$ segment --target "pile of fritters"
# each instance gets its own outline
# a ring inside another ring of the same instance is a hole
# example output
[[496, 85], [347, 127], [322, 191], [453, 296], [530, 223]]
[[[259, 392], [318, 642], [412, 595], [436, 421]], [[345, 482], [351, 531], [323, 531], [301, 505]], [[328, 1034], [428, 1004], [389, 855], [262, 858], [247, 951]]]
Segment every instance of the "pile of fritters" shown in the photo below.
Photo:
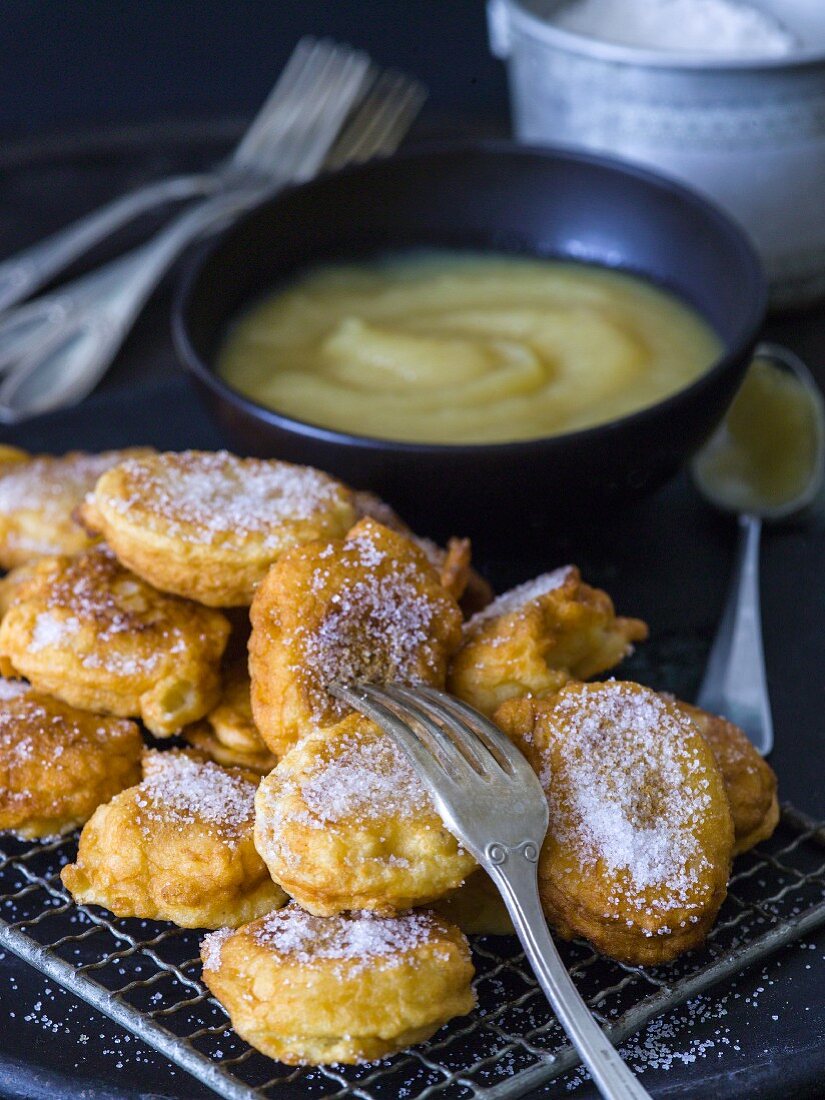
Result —
[[608, 955], [633, 964], [661, 963], [702, 942], [724, 900], [732, 857], [770, 835], [778, 819], [775, 776], [739, 730], [728, 722], [634, 683], [590, 681], [614, 667], [648, 634], [643, 621], [617, 616], [608, 594], [585, 583], [574, 566], [560, 567], [497, 597], [471, 568], [469, 541], [452, 538], [445, 550], [413, 534], [384, 502], [311, 469], [217, 452], [156, 453], [149, 449], [47, 458], [0, 448], [0, 565], [10, 569], [0, 586], [0, 828], [33, 839], [83, 827], [76, 859], [61, 875], [77, 903], [102, 905], [116, 914], [215, 930], [203, 940], [204, 981], [226, 1007], [238, 1032], [270, 1056], [292, 1063], [372, 1060], [429, 1037], [442, 1023], [473, 1008], [471, 955], [464, 933], [508, 934], [510, 921], [494, 886], [445, 827], [410, 764], [380, 728], [329, 694], [334, 681], [423, 684], [447, 689], [493, 718], [533, 764], [547, 795], [551, 822], [538, 867], [546, 918], [561, 937], [583, 936]]

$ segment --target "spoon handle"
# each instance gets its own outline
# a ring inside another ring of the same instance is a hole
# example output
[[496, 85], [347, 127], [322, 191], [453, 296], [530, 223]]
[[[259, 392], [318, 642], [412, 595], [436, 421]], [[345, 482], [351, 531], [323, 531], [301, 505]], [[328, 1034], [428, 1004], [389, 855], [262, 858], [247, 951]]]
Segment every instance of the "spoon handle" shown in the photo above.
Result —
[[759, 564], [761, 519], [744, 514], [740, 519], [740, 533], [734, 572], [731, 580], [727, 602], [712, 648], [697, 700], [701, 708], [723, 716], [741, 727], [761, 754], [766, 756], [773, 747], [773, 725], [767, 685], [762, 638], [759, 586]]

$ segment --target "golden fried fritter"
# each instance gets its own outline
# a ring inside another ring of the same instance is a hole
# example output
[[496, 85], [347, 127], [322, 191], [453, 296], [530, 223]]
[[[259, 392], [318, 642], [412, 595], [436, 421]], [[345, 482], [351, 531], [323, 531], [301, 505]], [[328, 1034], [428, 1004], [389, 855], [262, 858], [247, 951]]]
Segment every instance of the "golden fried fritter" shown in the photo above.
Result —
[[287, 1064], [357, 1063], [375, 1060], [425, 1040], [450, 1019], [470, 1012], [476, 1000], [470, 983], [474, 972], [466, 939], [459, 930], [434, 912], [416, 911], [388, 918], [359, 912], [326, 918], [313, 917], [294, 904], [236, 931], [222, 930], [206, 937], [201, 946], [204, 982], [227, 1010], [237, 1034], [266, 1055]]
[[36, 693], [24, 681], [0, 680], [0, 830], [9, 830], [22, 837], [39, 838], [61, 834], [82, 825], [100, 805], [140, 778], [140, 759], [143, 746], [138, 727], [131, 721], [108, 718], [80, 711], [50, 697]]
[[187, 727], [181, 735], [189, 746], [202, 756], [226, 767], [238, 767], [261, 776], [268, 774], [277, 765], [277, 758], [263, 746], [262, 750], [246, 752], [228, 747], [214, 732], [206, 719]]
[[369, 519], [363, 519], [342, 540], [320, 541], [290, 550], [272, 568], [257, 592], [251, 610], [253, 628], [249, 645], [253, 717], [264, 741], [279, 758], [313, 727], [336, 724], [349, 710], [327, 692], [333, 681], [420, 682], [442, 687], [448, 659], [461, 641], [461, 612], [452, 597], [445, 591], [422, 551], [406, 538]]
[[500, 596], [465, 624], [463, 644], [449, 665], [448, 690], [489, 716], [507, 699], [530, 694], [541, 696], [553, 693], [569, 679], [586, 679], [612, 667], [632, 651], [632, 643], [647, 638], [647, 627], [641, 620], [616, 617], [609, 595], [582, 582], [578, 568], [569, 565], [539, 577]]
[[250, 605], [254, 591], [272, 563], [289, 548], [315, 539], [342, 536], [356, 519], [351, 494], [345, 486], [320, 471], [273, 460], [239, 458], [227, 452], [187, 452], [152, 455], [124, 462], [102, 476], [81, 512], [86, 525], [102, 534], [124, 564], [157, 588], [211, 606]]
[[30, 461], [31, 457], [28, 452], [14, 446], [6, 444], [0, 444], [0, 476], [2, 476], [2, 467], [10, 466], [25, 462]]
[[666, 962], [703, 941], [725, 897], [733, 845], [733, 825], [721, 773], [707, 742], [677, 704], [637, 684], [612, 681], [600, 684], [568, 684], [552, 698], [510, 700], [497, 711], [495, 721], [522, 749], [537, 771], [548, 798], [551, 824], [539, 859], [539, 888], [546, 917], [563, 937], [584, 936], [606, 954], [626, 963], [645, 965]]
[[176, 750], [145, 753], [143, 780], [98, 809], [82, 831], [76, 863], [63, 867], [62, 881], [78, 903], [101, 905], [120, 917], [168, 920], [187, 928], [235, 927], [285, 904], [286, 896], [271, 880], [253, 842], [254, 798], [258, 777], [238, 769], [227, 769]]
[[734, 855], [741, 854], [772, 835], [779, 820], [779, 810], [776, 775], [740, 728], [724, 718], [718, 717], [689, 704], [679, 701], [679, 706], [689, 714], [710, 746], [721, 771], [730, 805], [735, 832]]
[[220, 689], [219, 662], [229, 634], [229, 624], [219, 612], [158, 592], [123, 567], [105, 547], [97, 547], [76, 558], [62, 556], [43, 560], [0, 623], [0, 673], [22, 674], [37, 688], [80, 708], [125, 717], [139, 717], [158, 737], [173, 734], [204, 715], [217, 701]]
[[513, 925], [501, 895], [490, 877], [480, 868], [470, 874], [463, 884], [432, 904], [432, 908], [454, 923], [467, 935], [515, 935]]
[[351, 909], [369, 909], [390, 913], [433, 901], [458, 886], [477, 864], [447, 831], [409, 762], [386, 734], [360, 714], [350, 714], [337, 725], [316, 731], [291, 750], [261, 783], [256, 798], [255, 842], [274, 879], [309, 912], [324, 916]]
[[245, 661], [235, 661], [226, 667], [223, 676], [222, 694], [218, 704], [202, 721], [184, 730], [184, 737], [192, 745], [219, 763], [228, 766], [239, 766], [265, 775], [275, 767], [277, 759], [266, 747], [253, 721], [250, 694], [250, 680]]
[[36, 561], [15, 568], [0, 578], [0, 619], [4, 616], [13, 603], [22, 592], [26, 584], [36, 575], [37, 565]]
[[374, 494], [364, 491], [358, 491], [353, 494], [356, 513], [359, 518], [370, 518], [394, 531], [407, 536], [423, 550], [431, 564], [437, 571], [442, 584], [453, 597], [460, 603], [465, 614], [473, 614], [480, 610], [493, 599], [492, 587], [471, 567], [471, 544], [469, 539], [452, 537], [448, 540], [447, 547], [443, 548], [430, 539], [416, 535], [391, 507]]
[[81, 553], [95, 542], [73, 518], [73, 514], [104, 472], [128, 456], [151, 453], [147, 447], [108, 452], [95, 455], [73, 451], [61, 457], [43, 456], [5, 459], [0, 455], [0, 567], [10, 569], [44, 556]]
[[207, 720], [220, 740], [229, 747], [242, 752], [257, 752], [266, 750], [253, 720], [250, 695], [251, 687], [249, 674], [246, 661], [236, 661], [226, 668], [223, 675], [222, 692], [218, 705], [207, 715]]

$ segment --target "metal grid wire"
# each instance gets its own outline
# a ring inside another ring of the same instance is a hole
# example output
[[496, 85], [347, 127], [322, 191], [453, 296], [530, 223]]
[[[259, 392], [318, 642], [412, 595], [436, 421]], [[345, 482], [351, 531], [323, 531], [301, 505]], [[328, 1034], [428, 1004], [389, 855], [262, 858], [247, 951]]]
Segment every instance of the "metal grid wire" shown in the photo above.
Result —
[[[424, 1045], [384, 1061], [361, 1067], [289, 1068], [257, 1054], [229, 1028], [225, 1013], [200, 982], [199, 933], [160, 923], [114, 919], [102, 909], [74, 905], [59, 881], [59, 869], [75, 856], [76, 835], [40, 844], [6, 840], [0, 846], [0, 944], [121, 1024], [224, 1097], [389, 1100], [403, 1095], [413, 1100], [495, 1100], [520, 1096], [577, 1065], [579, 1060], [555, 1020], [513, 937], [478, 937], [473, 944], [479, 1005], [473, 1015], [455, 1020]], [[621, 1042], [651, 1019], [825, 923], [825, 828], [787, 804], [775, 837], [737, 862], [726, 902], [706, 947], [666, 967], [641, 969], [608, 961], [582, 941], [561, 947], [577, 985], [614, 1043]]]

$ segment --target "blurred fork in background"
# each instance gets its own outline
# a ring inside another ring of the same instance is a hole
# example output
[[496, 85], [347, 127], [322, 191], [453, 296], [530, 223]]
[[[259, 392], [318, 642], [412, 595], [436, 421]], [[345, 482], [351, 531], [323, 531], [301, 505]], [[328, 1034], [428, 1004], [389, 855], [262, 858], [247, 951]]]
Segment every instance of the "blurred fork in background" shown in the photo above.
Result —
[[350, 74], [355, 82], [368, 80], [369, 60], [364, 54], [330, 41], [306, 37], [299, 41], [271, 92], [232, 153], [211, 170], [153, 181], [138, 189], [118, 198], [40, 242], [0, 262], [0, 311], [5, 310], [30, 296], [94, 246], [140, 215], [158, 207], [231, 189], [258, 171], [270, 148], [289, 127], [300, 121], [305, 98], [323, 81]]
[[[403, 74], [387, 72], [377, 79], [338, 137], [343, 121], [359, 94], [348, 85], [349, 101], [329, 83], [314, 98], [305, 95], [300, 118], [285, 141], [258, 141], [254, 155], [261, 158], [257, 177], [225, 194], [218, 194], [186, 212], [143, 246], [50, 295], [17, 308], [0, 319], [0, 373], [7, 374], [0, 388], [0, 420], [9, 424], [79, 400], [89, 392], [105, 372], [154, 287], [180, 252], [192, 241], [225, 225], [229, 220], [285, 184], [304, 180], [315, 174], [321, 166], [337, 167], [394, 151], [426, 98], [423, 87]], [[367, 79], [362, 73], [359, 89]]]
[[[231, 196], [242, 190], [269, 181], [278, 173], [287, 178], [297, 168], [295, 157], [303, 155], [303, 143], [314, 137], [322, 140], [321, 158], [338, 132], [316, 129], [318, 110], [331, 112], [320, 117], [331, 127], [343, 125], [346, 113], [364, 93], [373, 73], [367, 56], [331, 42], [302, 39], [290, 58], [284, 72], [232, 154], [211, 177], [216, 205], [224, 194]], [[92, 298], [100, 294], [101, 285], [94, 270], [48, 295], [0, 314], [0, 374], [4, 373], [21, 355], [37, 346], [37, 342]], [[0, 265], [8, 273], [19, 264], [19, 273], [29, 270], [25, 252]], [[34, 247], [40, 266], [50, 246], [52, 239]], [[113, 275], [117, 270], [117, 259], [99, 270]], [[319, 162], [317, 153], [314, 164], [308, 163], [309, 175]], [[104, 207], [101, 223], [109, 221]], [[73, 226], [65, 231], [71, 238]], [[207, 177], [186, 177], [190, 181]], [[84, 224], [97, 217], [91, 214]], [[62, 243], [56, 251], [63, 254]], [[173, 184], [184, 178], [176, 177]]]

